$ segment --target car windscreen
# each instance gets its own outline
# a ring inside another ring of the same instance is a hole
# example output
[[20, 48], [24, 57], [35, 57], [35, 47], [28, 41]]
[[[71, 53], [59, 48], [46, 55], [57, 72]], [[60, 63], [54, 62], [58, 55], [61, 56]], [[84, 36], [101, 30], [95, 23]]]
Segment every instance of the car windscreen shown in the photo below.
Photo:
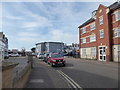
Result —
[[63, 56], [60, 54], [53, 54], [52, 53], [51, 58], [59, 58]]
[[19, 54], [17, 53], [11, 53], [14, 54]]

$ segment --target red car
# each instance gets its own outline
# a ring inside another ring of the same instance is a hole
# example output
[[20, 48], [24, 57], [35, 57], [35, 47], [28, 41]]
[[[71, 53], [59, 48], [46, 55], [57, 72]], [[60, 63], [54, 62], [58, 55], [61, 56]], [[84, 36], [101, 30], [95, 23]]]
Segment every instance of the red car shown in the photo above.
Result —
[[48, 61], [48, 65], [49, 64], [52, 66], [65, 66], [65, 62], [64, 58], [61, 54], [53, 53], [49, 55], [48, 59], [47, 63]]

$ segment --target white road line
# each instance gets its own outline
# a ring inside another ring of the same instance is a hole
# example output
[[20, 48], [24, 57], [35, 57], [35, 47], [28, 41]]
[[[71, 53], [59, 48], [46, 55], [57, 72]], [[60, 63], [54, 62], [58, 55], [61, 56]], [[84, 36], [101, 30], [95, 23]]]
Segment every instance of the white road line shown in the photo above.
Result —
[[77, 83], [64, 73], [60, 70], [56, 70], [70, 83], [73, 87], [73, 88], [83, 90], [82, 87], [80, 87]]

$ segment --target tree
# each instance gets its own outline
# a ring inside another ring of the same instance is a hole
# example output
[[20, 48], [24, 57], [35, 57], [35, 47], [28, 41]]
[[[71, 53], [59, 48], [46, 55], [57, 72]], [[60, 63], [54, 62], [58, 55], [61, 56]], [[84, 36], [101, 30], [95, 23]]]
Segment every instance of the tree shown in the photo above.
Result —
[[32, 47], [34, 48], [31, 48], [31, 51], [35, 53], [36, 48]]
[[25, 50], [26, 50], [23, 46], [21, 49], [22, 56], [25, 56]]

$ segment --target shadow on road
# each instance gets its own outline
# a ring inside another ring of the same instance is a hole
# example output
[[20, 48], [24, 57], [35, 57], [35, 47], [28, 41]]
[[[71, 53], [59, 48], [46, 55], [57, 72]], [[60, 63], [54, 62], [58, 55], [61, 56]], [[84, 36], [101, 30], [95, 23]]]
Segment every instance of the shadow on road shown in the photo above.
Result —
[[52, 68], [63, 68], [66, 67], [64, 68], [69, 67], [74, 67], [74, 65], [70, 63], [65, 63], [67, 64], [63, 67], [64, 66], [55, 66]]
[[73, 67], [74, 65], [70, 63], [66, 63], [66, 67]]

